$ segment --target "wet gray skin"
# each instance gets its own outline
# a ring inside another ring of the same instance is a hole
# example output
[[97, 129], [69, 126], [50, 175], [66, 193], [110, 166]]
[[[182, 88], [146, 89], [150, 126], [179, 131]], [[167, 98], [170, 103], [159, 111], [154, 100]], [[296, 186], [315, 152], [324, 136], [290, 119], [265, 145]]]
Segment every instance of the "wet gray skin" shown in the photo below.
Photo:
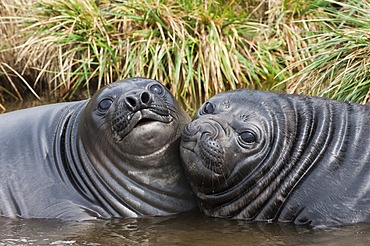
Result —
[[187, 176], [198, 199], [202, 211], [208, 216], [255, 221], [271, 221], [289, 222], [297, 224], [322, 225], [343, 225], [370, 221], [370, 106], [299, 95], [289, 95], [249, 90], [238, 90], [218, 94], [207, 101], [199, 110], [195, 118], [184, 130], [180, 150]]
[[184, 127], [191, 119], [175, 100], [168, 90], [155, 80], [140, 78], [131, 78], [108, 85], [95, 94], [90, 100], [75, 102], [54, 104], [16, 111], [0, 115], [0, 215], [12, 218], [58, 218], [68, 220], [82, 220], [100, 218], [125, 217], [137, 217], [147, 215], [166, 215], [191, 210], [197, 206], [192, 192], [186, 180], [180, 163], [179, 152], [179, 138]]

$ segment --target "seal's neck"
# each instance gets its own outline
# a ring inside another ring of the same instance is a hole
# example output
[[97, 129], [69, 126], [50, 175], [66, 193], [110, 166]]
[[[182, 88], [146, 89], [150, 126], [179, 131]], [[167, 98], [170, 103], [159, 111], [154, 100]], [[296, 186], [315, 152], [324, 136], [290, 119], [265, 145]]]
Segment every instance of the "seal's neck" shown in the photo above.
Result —
[[[74, 188], [79, 192], [84, 199], [94, 206], [102, 207], [103, 205], [96, 195], [96, 190], [89, 180], [88, 176], [82, 165], [83, 161], [78, 153], [77, 144], [79, 140], [78, 131], [81, 115], [88, 101], [87, 100], [76, 104], [71, 107], [63, 118], [63, 121], [60, 125], [59, 133], [56, 137], [55, 145], [55, 153], [57, 166], [59, 174], [64, 181], [71, 183]], [[97, 212], [103, 217], [109, 214], [105, 213], [103, 209], [102, 209]]]
[[180, 165], [179, 148], [179, 140], [169, 143], [159, 151], [148, 156], [132, 156], [126, 154], [121, 151], [108, 128], [104, 129], [100, 128], [99, 132], [88, 132], [84, 131], [84, 134], [79, 133], [76, 125], [73, 135], [78, 136], [76, 145], [72, 145], [72, 155], [79, 160], [74, 162], [76, 171], [72, 172], [80, 176], [83, 181], [80, 186], [84, 186], [82, 190], [86, 189], [102, 204], [112, 217], [119, 217], [126, 216], [135, 217], [143, 215], [164, 215], [191, 210], [197, 206], [192, 192]]
[[[257, 186], [255, 189], [259, 190], [259, 196], [254, 199], [249, 205], [254, 214], [255, 220], [273, 220], [278, 219], [280, 211], [296, 187], [319, 165], [333, 138], [335, 121], [340, 120], [344, 120], [348, 117], [345, 109], [339, 109], [338, 105], [327, 103], [321, 98], [315, 98], [303, 97], [295, 95], [281, 95], [278, 99], [272, 103], [272, 107], [266, 105], [266, 108], [272, 121], [274, 131], [271, 152], [260, 171], [264, 174], [261, 180], [256, 180]], [[262, 208], [256, 204], [261, 201], [264, 205]], [[337, 130], [345, 130], [345, 128]]]

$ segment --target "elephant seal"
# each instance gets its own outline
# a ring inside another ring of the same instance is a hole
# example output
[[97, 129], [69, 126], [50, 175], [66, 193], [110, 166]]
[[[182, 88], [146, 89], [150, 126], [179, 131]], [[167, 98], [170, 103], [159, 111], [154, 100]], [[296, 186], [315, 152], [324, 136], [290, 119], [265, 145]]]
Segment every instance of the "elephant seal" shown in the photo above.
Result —
[[340, 225], [370, 221], [370, 106], [300, 95], [291, 95], [245, 89], [221, 93], [213, 97], [203, 104], [190, 124], [185, 127], [180, 146], [180, 152], [188, 179], [204, 213], [209, 216], [239, 219], [250, 221], [289, 222], [302, 225], [323, 226]]
[[140, 78], [131, 78], [108, 85], [99, 91], [89, 100], [67, 103], [54, 104], [16, 111], [0, 115], [0, 216], [15, 218], [57, 218], [67, 220], [87, 220], [96, 218], [133, 217], [148, 215], [166, 215], [194, 209], [197, 205], [194, 196], [184, 174], [179, 154], [180, 137], [184, 127], [191, 119], [175, 100], [168, 90], [155, 80]]

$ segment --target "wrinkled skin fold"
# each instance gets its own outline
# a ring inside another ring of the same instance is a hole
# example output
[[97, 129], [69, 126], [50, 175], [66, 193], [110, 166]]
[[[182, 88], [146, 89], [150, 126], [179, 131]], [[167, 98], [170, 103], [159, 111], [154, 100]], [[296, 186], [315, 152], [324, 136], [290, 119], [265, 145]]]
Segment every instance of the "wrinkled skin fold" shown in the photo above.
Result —
[[111, 84], [100, 90], [89, 100], [77, 102], [54, 104], [16, 111], [0, 115], [0, 216], [14, 218], [55, 218], [67, 220], [86, 220], [100, 218], [125, 217], [135, 217], [149, 215], [166, 215], [191, 210], [197, 207], [194, 196], [185, 178], [179, 155], [179, 146], [181, 133], [185, 125], [190, 122], [190, 118], [175, 100], [168, 90], [155, 80], [140, 78], [131, 78]]
[[336, 101], [321, 98], [298, 95], [291, 95], [249, 90], [237, 90], [218, 94], [207, 101], [199, 110], [193, 121], [185, 128], [180, 147], [180, 151], [188, 179], [199, 201], [200, 206], [206, 215], [217, 217], [259, 221], [277, 221], [313, 225], [339, 225], [366, 222], [370, 221], [370, 106]]

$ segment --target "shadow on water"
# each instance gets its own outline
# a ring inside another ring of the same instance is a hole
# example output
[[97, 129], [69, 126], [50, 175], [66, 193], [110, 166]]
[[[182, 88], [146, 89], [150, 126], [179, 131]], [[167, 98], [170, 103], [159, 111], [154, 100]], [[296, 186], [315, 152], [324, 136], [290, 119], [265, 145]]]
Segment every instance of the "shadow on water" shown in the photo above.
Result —
[[135, 219], [131, 218], [80, 222], [64, 222], [56, 220], [11, 220], [0, 217], [0, 245], [202, 245], [206, 246], [231, 245], [367, 245], [370, 240], [370, 225], [363, 225], [347, 226], [336, 228], [310, 228], [278, 223], [251, 223], [240, 221], [208, 218], [198, 213], [185, 213], [167, 217], [151, 217]]

